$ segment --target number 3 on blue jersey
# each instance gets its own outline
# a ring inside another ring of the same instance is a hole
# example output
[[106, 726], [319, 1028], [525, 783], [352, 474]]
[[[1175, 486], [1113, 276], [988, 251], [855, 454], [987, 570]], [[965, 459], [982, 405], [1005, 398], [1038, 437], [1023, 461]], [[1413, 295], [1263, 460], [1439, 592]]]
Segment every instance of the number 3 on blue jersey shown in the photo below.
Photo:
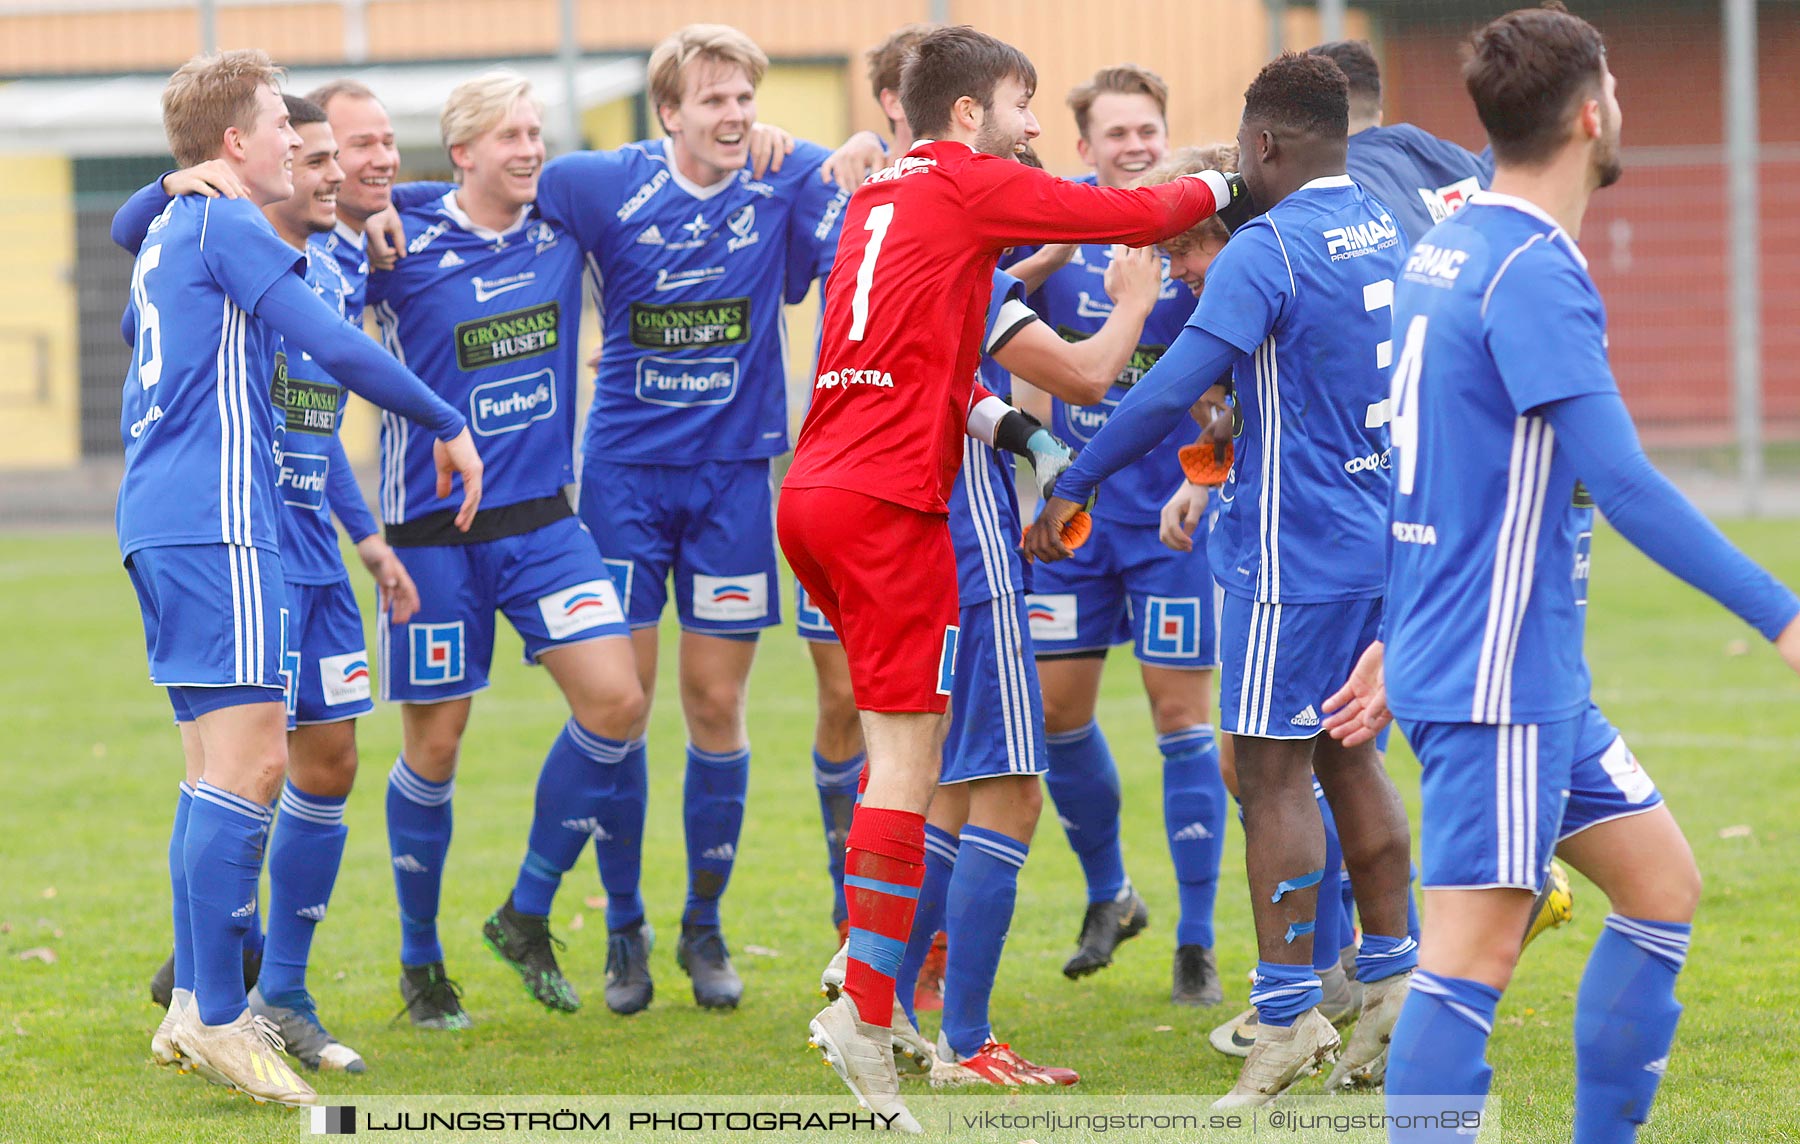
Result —
[[874, 271], [883, 240], [894, 215], [894, 204], [888, 203], [872, 207], [863, 228], [871, 233], [858, 273], [852, 307], [852, 325], [847, 338], [852, 341], [862, 341], [865, 334]]
[[1397, 451], [1397, 493], [1410, 496], [1414, 490], [1418, 457], [1419, 422], [1417, 405], [1419, 381], [1422, 369], [1422, 355], [1428, 318], [1421, 314], [1413, 317], [1408, 327], [1391, 385], [1390, 443], [1393, 450]]

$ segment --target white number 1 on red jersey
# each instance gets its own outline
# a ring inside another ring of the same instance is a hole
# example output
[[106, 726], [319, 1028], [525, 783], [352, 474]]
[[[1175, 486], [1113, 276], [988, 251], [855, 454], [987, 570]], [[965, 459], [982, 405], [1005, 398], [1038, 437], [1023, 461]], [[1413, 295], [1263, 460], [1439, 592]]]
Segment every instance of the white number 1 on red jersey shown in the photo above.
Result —
[[871, 234], [858, 272], [852, 306], [852, 323], [848, 338], [852, 341], [861, 341], [864, 337], [868, 316], [869, 300], [875, 266], [883, 240], [894, 214], [895, 206], [890, 203], [872, 207], [863, 228]]

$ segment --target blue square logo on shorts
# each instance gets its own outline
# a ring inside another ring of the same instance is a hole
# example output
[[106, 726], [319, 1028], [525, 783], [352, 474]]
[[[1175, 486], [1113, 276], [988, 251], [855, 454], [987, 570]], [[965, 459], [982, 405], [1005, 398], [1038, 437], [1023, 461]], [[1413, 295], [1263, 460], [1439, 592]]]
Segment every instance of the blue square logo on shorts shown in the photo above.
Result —
[[440, 624], [408, 624], [410, 647], [410, 680], [414, 685], [429, 686], [458, 682], [464, 679], [464, 625], [462, 621]]
[[956, 626], [948, 626], [945, 630], [940, 660], [937, 694], [947, 696], [952, 693], [955, 671], [956, 658], [960, 629]]
[[1143, 634], [1144, 654], [1151, 656], [1190, 658], [1199, 655], [1200, 617], [1200, 600], [1194, 597], [1178, 598], [1147, 596]]

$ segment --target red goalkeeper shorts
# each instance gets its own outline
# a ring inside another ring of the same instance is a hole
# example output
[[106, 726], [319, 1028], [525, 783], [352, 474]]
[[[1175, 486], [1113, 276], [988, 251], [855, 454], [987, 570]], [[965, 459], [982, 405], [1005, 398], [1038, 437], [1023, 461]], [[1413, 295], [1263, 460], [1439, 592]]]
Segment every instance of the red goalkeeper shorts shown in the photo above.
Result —
[[838, 633], [846, 653], [857, 709], [872, 711], [941, 713], [946, 710], [954, 673], [958, 610], [957, 573], [947, 519], [855, 492], [827, 487], [784, 488], [778, 506], [777, 527], [782, 550], [808, 595]]

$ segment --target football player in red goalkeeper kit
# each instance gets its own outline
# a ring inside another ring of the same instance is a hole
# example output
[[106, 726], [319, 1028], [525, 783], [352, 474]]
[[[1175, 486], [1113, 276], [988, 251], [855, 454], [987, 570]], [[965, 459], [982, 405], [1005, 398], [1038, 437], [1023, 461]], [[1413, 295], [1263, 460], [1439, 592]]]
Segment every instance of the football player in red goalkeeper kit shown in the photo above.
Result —
[[957, 578], [946, 512], [966, 433], [1045, 465], [1066, 466], [1066, 451], [1045, 447], [1040, 426], [976, 384], [992, 272], [1004, 248], [1041, 242], [1121, 242], [1140, 247], [1183, 232], [1227, 204], [1248, 211], [1248, 199], [1238, 178], [1208, 171], [1148, 189], [1109, 189], [1063, 181], [1011, 159], [1040, 130], [1028, 106], [1037, 80], [1033, 66], [1019, 50], [968, 27], [946, 27], [921, 39], [902, 76], [901, 100], [918, 141], [903, 157], [869, 178], [848, 205], [838, 256], [828, 280], [816, 389], [780, 499], [778, 529], [782, 548], [806, 591], [842, 639], [867, 746], [868, 783], [848, 836], [845, 881], [851, 930], [844, 993], [811, 1022], [812, 1041], [882, 1127], [919, 1132], [900, 1099], [890, 1046], [893, 988], [923, 875], [924, 818], [936, 781], [957, 637]]

